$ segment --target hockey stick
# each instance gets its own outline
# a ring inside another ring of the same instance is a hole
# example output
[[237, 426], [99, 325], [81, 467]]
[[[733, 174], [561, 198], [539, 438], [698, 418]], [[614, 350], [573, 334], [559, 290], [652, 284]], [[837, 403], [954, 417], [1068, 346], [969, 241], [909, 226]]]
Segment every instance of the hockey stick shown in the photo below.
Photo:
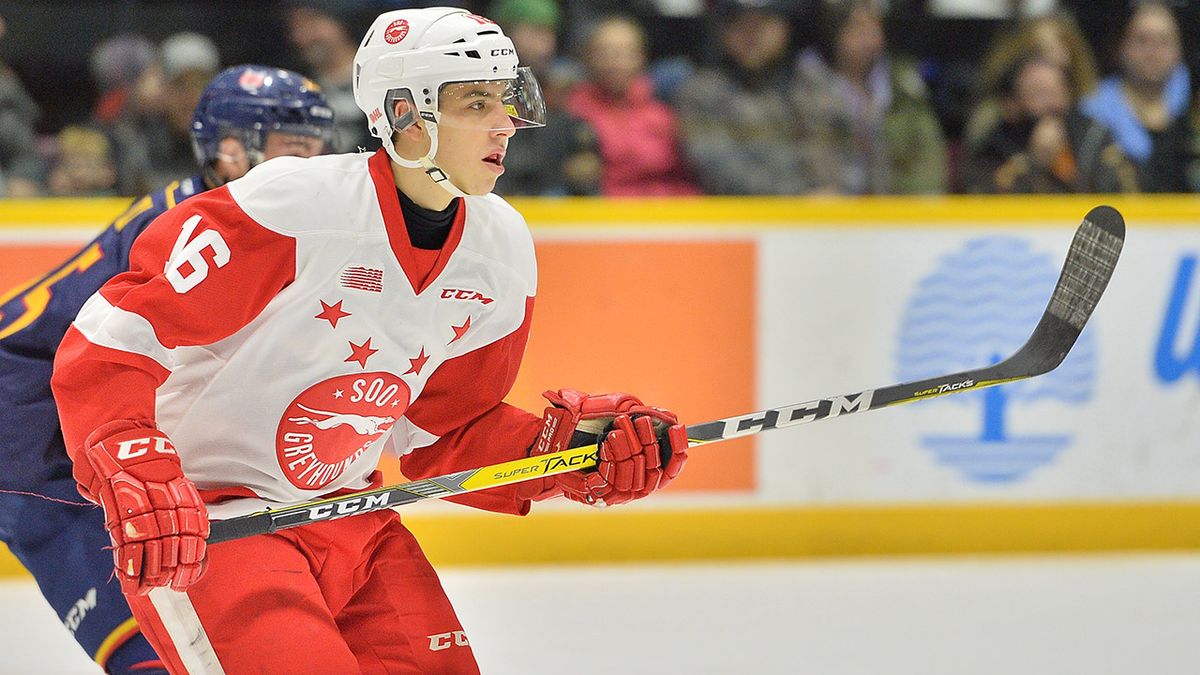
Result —
[[[1122, 216], [1110, 206], [1092, 208], [1076, 232], [1059, 279], [1046, 310], [1029, 339], [1014, 355], [992, 366], [917, 381], [806, 402], [688, 426], [689, 447], [854, 413], [987, 387], [1041, 375], [1059, 366], [1075, 343], [1110, 280], [1122, 248], [1125, 230]], [[213, 522], [208, 543], [216, 543], [345, 516], [409, 504], [426, 499], [452, 496], [592, 467], [597, 465], [597, 446], [592, 444], [545, 455], [535, 456], [469, 470]]]

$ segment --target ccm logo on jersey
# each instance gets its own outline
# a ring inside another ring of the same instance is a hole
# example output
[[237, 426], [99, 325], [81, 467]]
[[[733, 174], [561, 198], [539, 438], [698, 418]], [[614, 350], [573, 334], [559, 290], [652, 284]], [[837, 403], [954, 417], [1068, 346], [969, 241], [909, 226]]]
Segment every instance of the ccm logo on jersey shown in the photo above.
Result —
[[89, 589], [85, 595], [76, 601], [63, 620], [64, 626], [73, 634], [75, 633], [84, 619], [90, 611], [96, 609], [97, 605], [97, 593], [95, 587]]
[[443, 288], [441, 292], [441, 298], [446, 299], [472, 301], [478, 301], [485, 305], [492, 303], [494, 299], [488, 297], [477, 291], [470, 289]]
[[165, 454], [177, 454], [175, 448], [168, 438], [161, 436], [146, 438], [138, 438], [119, 441], [118, 446], [117, 459], [122, 460], [132, 459], [146, 454], [153, 448], [154, 452]]
[[469, 642], [464, 631], [458, 630], [450, 632], [431, 635], [427, 636], [430, 642], [429, 647], [430, 651], [439, 651], [447, 649], [453, 646], [468, 646]]

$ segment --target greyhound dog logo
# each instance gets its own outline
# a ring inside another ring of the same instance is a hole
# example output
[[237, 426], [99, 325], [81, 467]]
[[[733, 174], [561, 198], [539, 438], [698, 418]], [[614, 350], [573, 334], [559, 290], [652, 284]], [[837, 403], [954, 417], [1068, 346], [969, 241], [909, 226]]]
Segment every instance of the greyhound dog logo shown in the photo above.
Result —
[[310, 424], [321, 430], [328, 430], [341, 425], [347, 425], [360, 435], [377, 435], [387, 430], [396, 421], [394, 417], [367, 416], [348, 413], [337, 413], [309, 408], [301, 404], [297, 404], [298, 408], [313, 414], [326, 416], [325, 419], [316, 419], [307, 416], [290, 418], [287, 421], [302, 424]]
[[277, 459], [284, 474], [293, 485], [304, 490], [321, 490], [344, 476], [354, 463], [366, 455], [372, 470], [379, 455], [379, 441], [405, 412], [410, 402], [411, 391], [398, 376], [383, 371], [339, 376], [314, 384], [296, 397], [283, 413], [276, 434]]

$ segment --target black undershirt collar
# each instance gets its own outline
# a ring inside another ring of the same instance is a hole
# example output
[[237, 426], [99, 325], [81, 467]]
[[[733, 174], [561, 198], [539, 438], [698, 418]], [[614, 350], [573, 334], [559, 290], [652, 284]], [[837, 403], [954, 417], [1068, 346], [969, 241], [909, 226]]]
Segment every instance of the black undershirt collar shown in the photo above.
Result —
[[415, 204], [405, 193], [397, 189], [401, 210], [411, 244], [416, 248], [427, 250], [440, 250], [448, 237], [461, 202], [460, 198], [454, 198], [446, 209], [440, 211], [428, 209]]

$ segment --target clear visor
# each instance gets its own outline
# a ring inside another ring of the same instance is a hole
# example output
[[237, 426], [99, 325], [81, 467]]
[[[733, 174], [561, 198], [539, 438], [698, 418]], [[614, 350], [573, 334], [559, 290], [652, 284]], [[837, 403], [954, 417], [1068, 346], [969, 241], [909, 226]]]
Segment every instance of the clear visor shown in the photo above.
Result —
[[510, 80], [484, 80], [451, 82], [441, 85], [438, 94], [438, 124], [458, 127], [493, 131], [544, 126], [546, 121], [546, 106], [539, 83], [529, 67], [519, 67], [515, 78]]

